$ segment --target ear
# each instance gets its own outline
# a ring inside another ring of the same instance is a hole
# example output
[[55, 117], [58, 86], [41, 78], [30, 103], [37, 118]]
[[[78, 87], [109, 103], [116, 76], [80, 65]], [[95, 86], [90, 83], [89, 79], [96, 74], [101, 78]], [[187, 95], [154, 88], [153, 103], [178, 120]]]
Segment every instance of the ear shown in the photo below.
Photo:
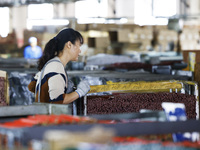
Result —
[[69, 40], [65, 45], [66, 47], [70, 49], [72, 45], [72, 44]]

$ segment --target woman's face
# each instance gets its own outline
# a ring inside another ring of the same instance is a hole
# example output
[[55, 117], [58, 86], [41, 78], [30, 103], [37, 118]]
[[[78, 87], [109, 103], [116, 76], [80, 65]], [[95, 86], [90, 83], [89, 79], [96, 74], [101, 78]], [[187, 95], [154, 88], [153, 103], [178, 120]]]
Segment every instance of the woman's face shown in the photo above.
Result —
[[73, 43], [71, 49], [72, 59], [71, 57], [72, 61], [77, 61], [80, 53], [81, 53], [80, 46], [81, 48], [81, 44], [79, 40], [77, 40], [74, 45]]

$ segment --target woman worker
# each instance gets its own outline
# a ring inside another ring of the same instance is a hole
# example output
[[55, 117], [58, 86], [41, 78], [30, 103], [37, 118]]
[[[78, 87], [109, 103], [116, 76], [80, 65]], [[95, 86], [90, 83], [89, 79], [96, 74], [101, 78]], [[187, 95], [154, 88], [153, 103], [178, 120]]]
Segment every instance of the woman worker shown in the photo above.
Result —
[[69, 61], [77, 61], [80, 51], [81, 53], [80, 47], [83, 43], [83, 37], [79, 32], [74, 30], [70, 28], [64, 28], [53, 38], [47, 43], [45, 47], [42, 55], [38, 62], [38, 69], [39, 71], [34, 77], [28, 86], [29, 90], [35, 93], [35, 102], [52, 103], [59, 103], [68, 104], [81, 97], [87, 94], [90, 89], [89, 83], [85, 80], [80, 81], [75, 91], [73, 91], [73, 83], [69, 79], [65, 71], [65, 67]]

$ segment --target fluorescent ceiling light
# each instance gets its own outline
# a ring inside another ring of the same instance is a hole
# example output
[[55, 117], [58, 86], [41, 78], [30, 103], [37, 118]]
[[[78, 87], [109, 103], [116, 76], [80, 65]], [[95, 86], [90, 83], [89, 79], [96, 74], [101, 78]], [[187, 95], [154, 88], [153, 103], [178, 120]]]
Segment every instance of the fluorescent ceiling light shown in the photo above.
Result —
[[91, 23], [105, 23], [106, 19], [104, 18], [78, 18], [77, 22], [80, 24]]
[[54, 26], [59, 25], [68, 25], [69, 24], [69, 20], [65, 19], [51, 19], [47, 20], [49, 19], [45, 19], [43, 20], [28, 20], [27, 23], [27, 28], [31, 28], [33, 26], [45, 26], [56, 25]]
[[128, 21], [128, 19], [126, 18], [121, 18], [120, 21], [120, 23], [127, 23]]
[[110, 24], [114, 23], [121, 24], [129, 22], [128, 21], [128, 19], [126, 18], [119, 18], [121, 19], [115, 18], [102, 18], [96, 17], [98, 18], [93, 17], [91, 18], [78, 18], [77, 20], [78, 24], [82, 24], [93, 23], [101, 23]]

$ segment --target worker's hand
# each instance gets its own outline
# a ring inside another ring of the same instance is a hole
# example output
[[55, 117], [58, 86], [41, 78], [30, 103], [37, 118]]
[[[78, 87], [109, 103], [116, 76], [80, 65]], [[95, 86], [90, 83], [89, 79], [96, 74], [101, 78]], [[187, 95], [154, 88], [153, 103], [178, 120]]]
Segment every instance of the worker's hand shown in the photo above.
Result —
[[67, 89], [66, 93], [70, 93], [74, 91], [74, 83], [70, 80], [68, 80], [67, 85]]
[[82, 97], [86, 95], [90, 90], [90, 85], [87, 80], [83, 80], [78, 84], [76, 92], [79, 94], [79, 97]]

